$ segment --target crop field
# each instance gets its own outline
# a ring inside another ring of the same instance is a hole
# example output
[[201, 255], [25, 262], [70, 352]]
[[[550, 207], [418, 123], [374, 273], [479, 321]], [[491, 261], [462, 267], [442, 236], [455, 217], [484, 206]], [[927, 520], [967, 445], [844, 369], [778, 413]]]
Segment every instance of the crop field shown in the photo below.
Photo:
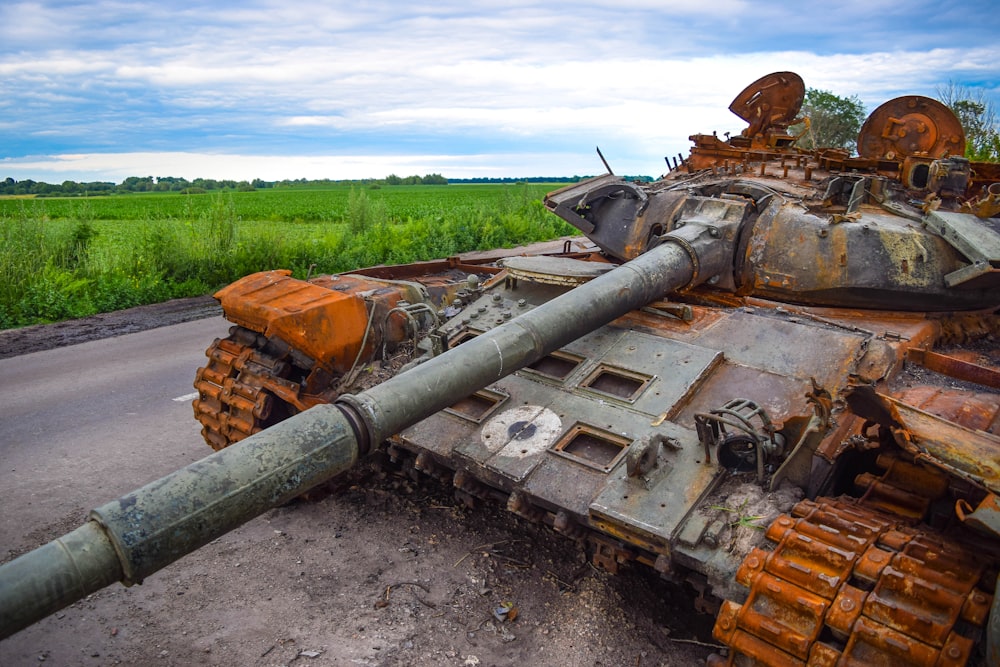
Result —
[[438, 185], [392, 186], [373, 188], [354, 185], [318, 187], [271, 188], [245, 192], [230, 192], [187, 195], [175, 193], [128, 194], [83, 198], [77, 197], [28, 199], [20, 197], [0, 198], [0, 217], [9, 218], [25, 210], [35, 217], [53, 219], [139, 220], [148, 219], [188, 219], [206, 214], [214, 207], [219, 196], [231, 198], [235, 214], [244, 220], [292, 222], [343, 222], [348, 212], [351, 196], [363, 192], [371, 202], [381, 202], [396, 221], [439, 215], [455, 208], [503, 205], [511, 198], [526, 195], [539, 200], [548, 192], [563, 184], [531, 184], [517, 185], [467, 184], [442, 186]]
[[185, 195], [173, 193], [135, 194], [85, 198], [0, 198], [0, 328], [56, 321], [180, 297], [206, 294], [248, 273], [285, 267], [301, 278], [309, 271], [329, 273], [382, 263], [400, 263], [443, 257], [472, 250], [511, 246], [571, 234], [574, 230], [544, 209], [540, 199], [559, 185], [531, 183], [514, 185], [473, 184], [420, 186], [287, 188]]

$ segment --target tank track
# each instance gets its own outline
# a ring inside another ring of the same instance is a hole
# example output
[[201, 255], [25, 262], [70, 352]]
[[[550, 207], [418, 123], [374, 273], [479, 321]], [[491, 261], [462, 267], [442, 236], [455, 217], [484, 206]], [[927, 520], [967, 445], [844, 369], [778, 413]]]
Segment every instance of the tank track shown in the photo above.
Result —
[[208, 364], [198, 369], [194, 385], [199, 395], [193, 402], [194, 415], [202, 425], [202, 434], [205, 440], [214, 450], [218, 451], [300, 411], [315, 403], [300, 398], [300, 383], [290, 379], [297, 369], [288, 361], [266, 351], [266, 339], [243, 327], [232, 326], [228, 338], [216, 339], [206, 352]]
[[853, 498], [819, 498], [814, 501], [804, 500], [772, 523], [765, 536], [777, 544], [772, 552], [755, 549], [744, 559], [735, 580], [750, 590], [744, 604], [724, 601], [712, 633], [732, 650], [728, 658], [715, 658], [711, 665], [832, 667], [836, 665], [951, 666], [966, 665], [990, 611], [992, 583], [996, 573], [983, 553], [975, 553], [939, 533], [906, 525], [900, 517], [876, 510]]

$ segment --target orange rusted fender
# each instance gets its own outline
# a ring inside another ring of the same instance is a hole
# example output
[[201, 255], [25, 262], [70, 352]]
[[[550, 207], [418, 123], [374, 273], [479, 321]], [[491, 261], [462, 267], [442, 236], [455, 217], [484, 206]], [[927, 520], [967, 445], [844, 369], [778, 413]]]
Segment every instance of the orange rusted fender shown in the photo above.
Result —
[[327, 289], [290, 277], [290, 271], [282, 270], [252, 274], [224, 288], [215, 294], [228, 319], [269, 338], [276, 337], [323, 365], [342, 373], [349, 370], [361, 347], [369, 316], [364, 300], [357, 296]]

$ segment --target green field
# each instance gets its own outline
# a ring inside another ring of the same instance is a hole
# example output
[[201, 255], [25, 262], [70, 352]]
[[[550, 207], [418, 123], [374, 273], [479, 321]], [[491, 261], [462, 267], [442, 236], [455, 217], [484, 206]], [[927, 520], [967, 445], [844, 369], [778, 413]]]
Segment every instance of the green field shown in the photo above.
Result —
[[0, 198], [0, 329], [78, 317], [179, 297], [206, 294], [250, 272], [286, 267], [302, 278], [308, 271], [329, 273], [382, 263], [400, 263], [442, 257], [472, 250], [511, 246], [570, 234], [575, 231], [543, 208], [541, 198], [558, 184], [483, 185], [291, 188], [185, 195], [168, 193], [85, 198]]

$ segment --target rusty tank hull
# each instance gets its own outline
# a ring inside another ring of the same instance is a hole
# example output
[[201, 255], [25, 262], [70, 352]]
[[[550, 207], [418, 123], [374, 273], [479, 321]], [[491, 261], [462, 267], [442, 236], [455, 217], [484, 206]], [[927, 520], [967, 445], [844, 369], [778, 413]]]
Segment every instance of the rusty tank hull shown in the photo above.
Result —
[[[655, 183], [632, 182], [610, 173], [549, 193], [544, 205], [586, 234], [557, 253], [452, 260], [296, 280], [285, 271], [251, 275], [217, 294], [234, 326], [229, 337], [214, 342], [196, 379], [195, 415], [216, 455], [93, 512], [91, 521], [51, 553], [81, 553], [83, 581], [60, 578], [69, 566], [50, 555], [30, 554], [0, 568], [0, 591], [20, 587], [0, 605], [6, 634], [113, 580], [133, 583], [218, 534], [344, 470], [369, 452], [443, 481], [466, 503], [497, 502], [578, 542], [599, 568], [646, 566], [697, 591], [699, 611], [716, 614], [715, 637], [729, 648], [716, 665], [996, 664], [1000, 649], [997, 579], [1000, 562], [1000, 314], [1000, 167], [964, 160], [962, 130], [946, 107], [913, 95], [885, 103], [864, 124], [855, 157], [841, 150], [799, 150], [788, 128], [796, 124], [805, 86], [792, 72], [765, 76], [740, 93], [730, 108], [750, 124], [739, 136], [692, 135], [692, 152]], [[276, 459], [253, 475], [240, 462]], [[247, 489], [251, 496], [229, 499], [231, 486]], [[197, 511], [209, 499], [218, 511]]]

